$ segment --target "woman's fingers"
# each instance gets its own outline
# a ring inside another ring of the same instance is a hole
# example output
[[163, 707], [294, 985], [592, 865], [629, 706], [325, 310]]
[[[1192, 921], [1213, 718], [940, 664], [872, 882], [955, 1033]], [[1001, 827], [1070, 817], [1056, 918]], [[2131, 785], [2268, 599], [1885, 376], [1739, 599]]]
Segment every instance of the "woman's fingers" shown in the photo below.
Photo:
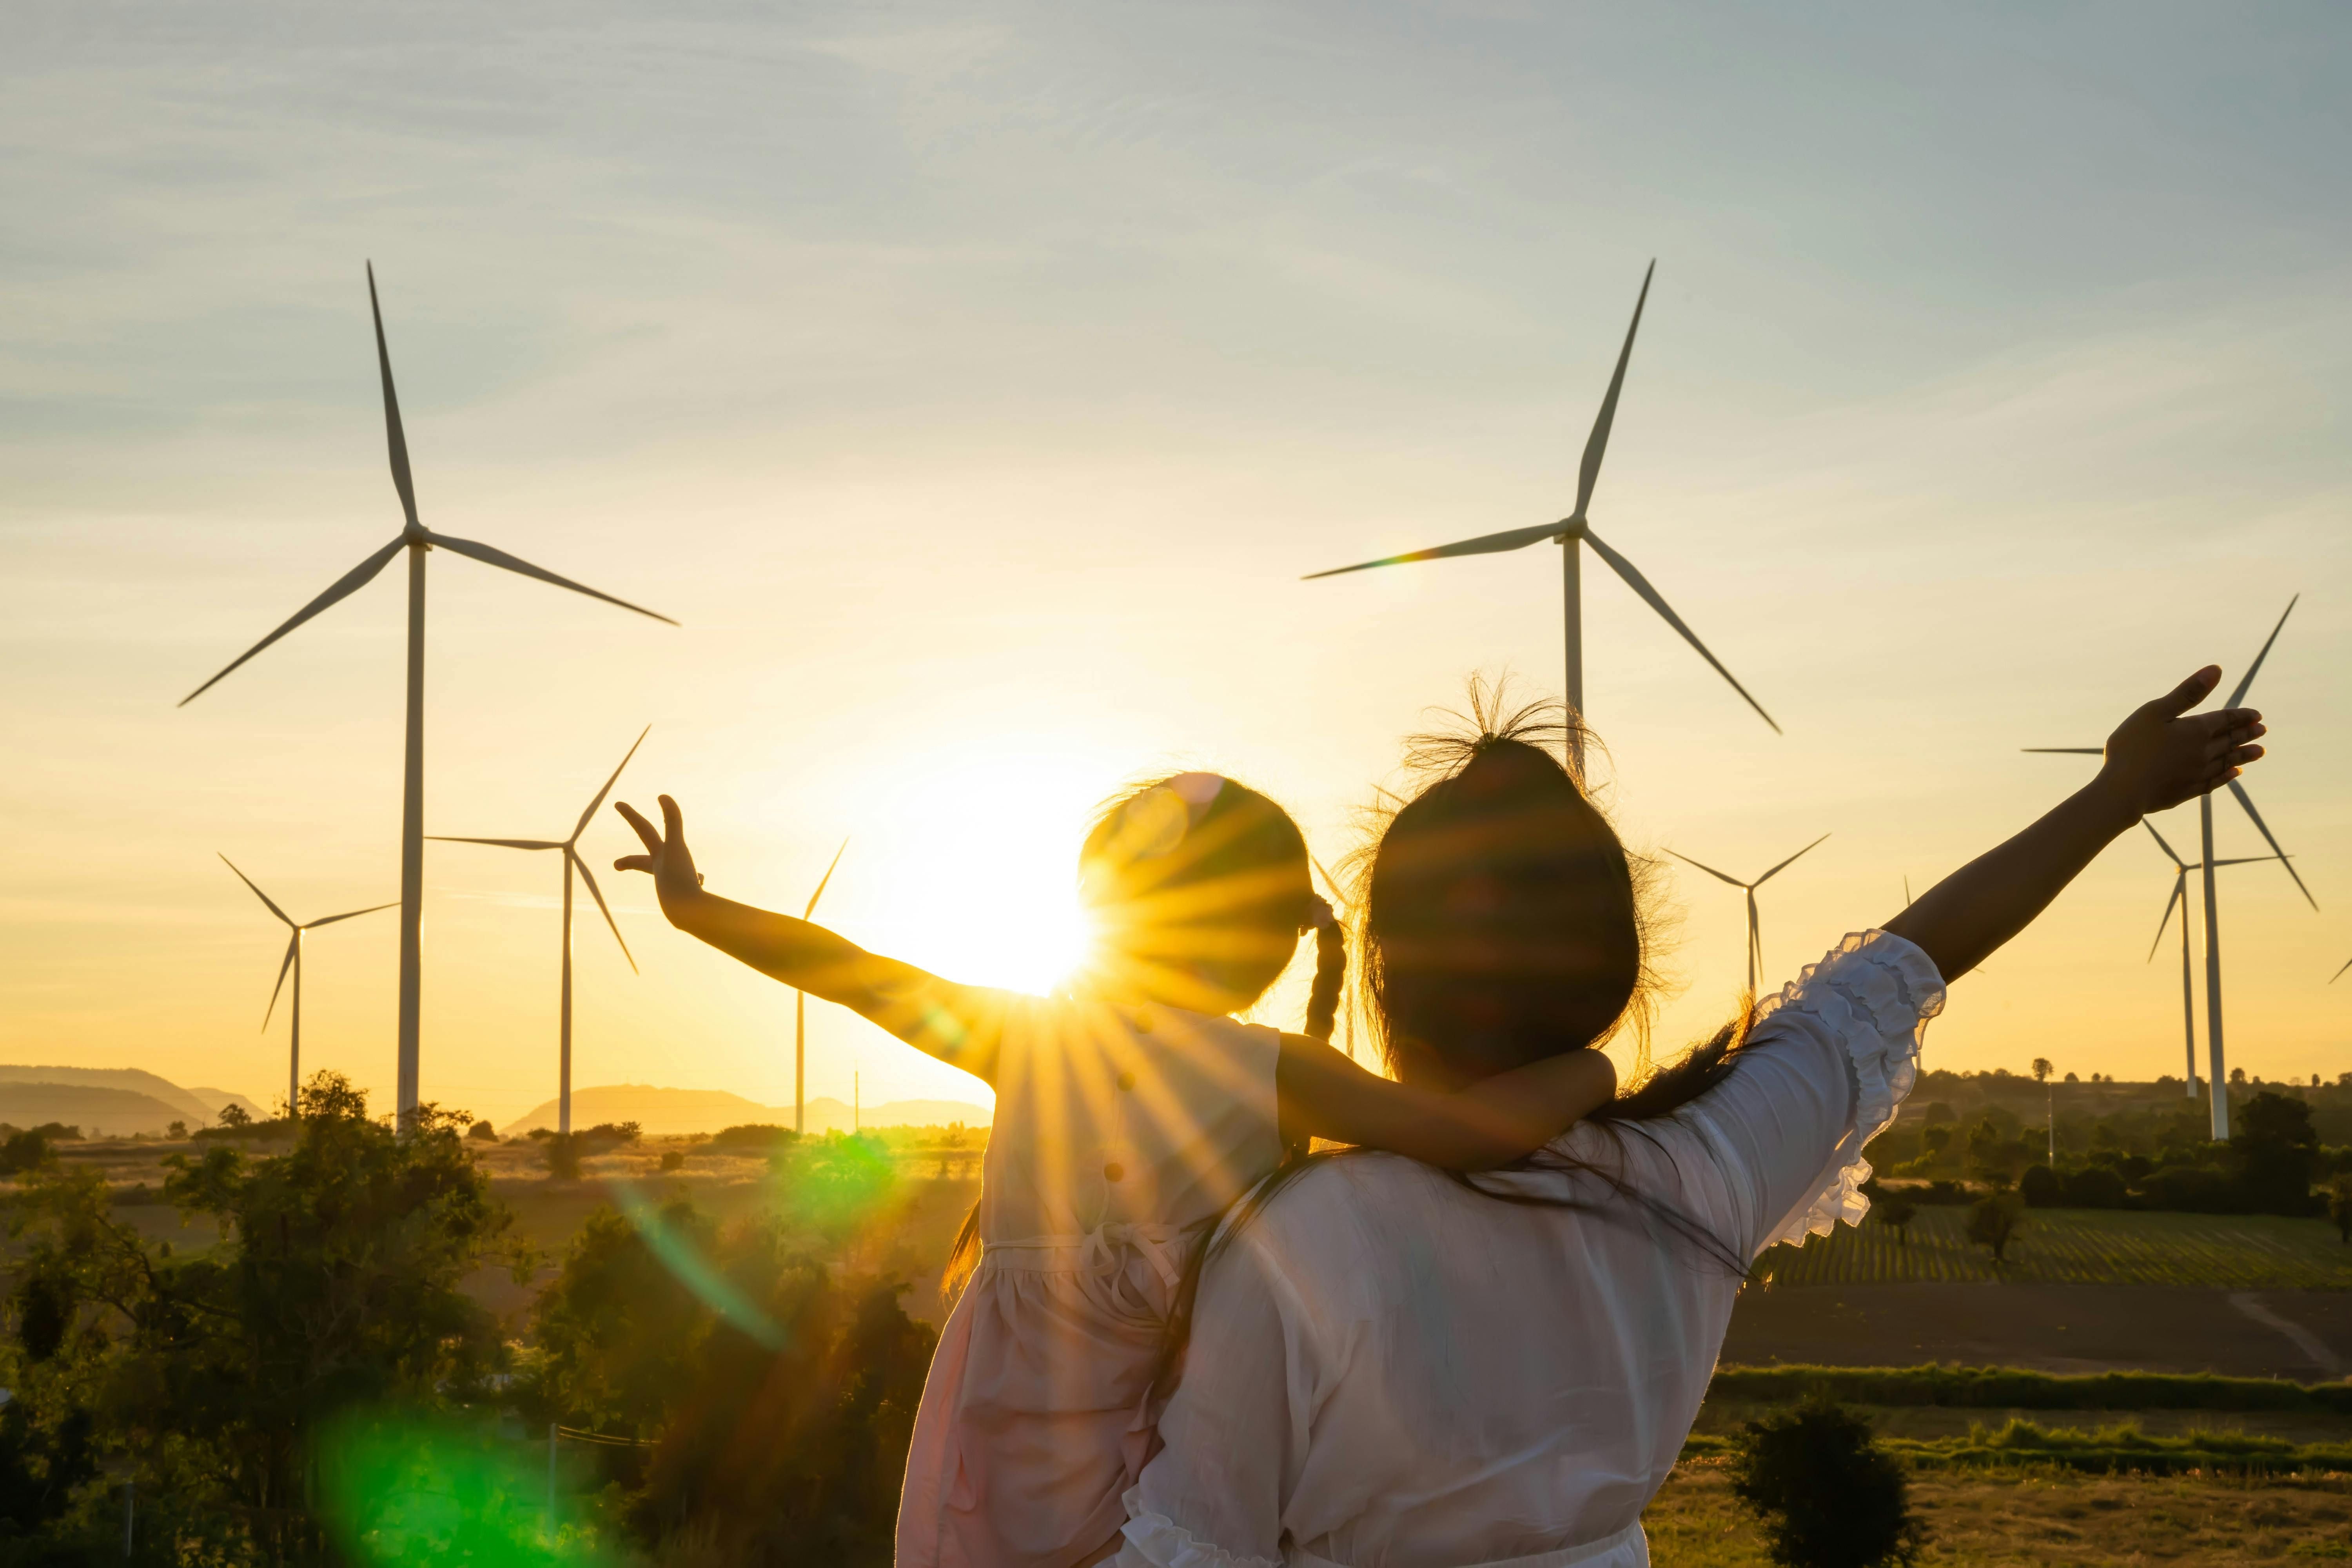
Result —
[[[642, 815], [625, 802], [615, 802], [615, 809], [636, 833], [649, 854], [658, 854], [664, 847], [662, 837]], [[667, 806], [668, 797], [663, 797]]]

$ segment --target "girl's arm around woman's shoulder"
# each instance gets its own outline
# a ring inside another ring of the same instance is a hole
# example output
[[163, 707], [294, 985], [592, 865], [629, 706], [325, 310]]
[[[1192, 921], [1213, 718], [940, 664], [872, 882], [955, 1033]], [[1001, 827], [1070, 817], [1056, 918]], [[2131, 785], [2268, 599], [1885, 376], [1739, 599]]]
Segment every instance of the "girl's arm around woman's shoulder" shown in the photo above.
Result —
[[1290, 1142], [1310, 1135], [1339, 1142], [1380, 1148], [1441, 1167], [1468, 1171], [1505, 1165], [1542, 1147], [1615, 1096], [1614, 1065], [1598, 1048], [1575, 1048], [1447, 1093], [1376, 1076], [1320, 1039], [1286, 1034], [1282, 1037], [1276, 1078], [1284, 1139]]
[[1009, 994], [953, 983], [906, 963], [872, 953], [820, 925], [706, 893], [683, 835], [681, 812], [671, 796], [659, 796], [664, 823], [659, 830], [626, 803], [615, 806], [641, 838], [647, 853], [619, 858], [615, 868], [652, 873], [663, 912], [673, 925], [788, 985], [852, 1009], [908, 1044], [993, 1084]]

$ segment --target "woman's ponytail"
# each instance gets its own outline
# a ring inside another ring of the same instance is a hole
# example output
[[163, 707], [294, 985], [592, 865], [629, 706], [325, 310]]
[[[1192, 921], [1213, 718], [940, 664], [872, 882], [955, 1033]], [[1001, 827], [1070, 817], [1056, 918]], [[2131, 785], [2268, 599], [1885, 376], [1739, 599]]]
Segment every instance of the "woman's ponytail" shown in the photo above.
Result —
[[1305, 1033], [1312, 1037], [1328, 1042], [1333, 1035], [1347, 964], [1344, 928], [1328, 902], [1318, 897], [1314, 900], [1313, 927], [1317, 943], [1317, 964], [1307, 1005]]

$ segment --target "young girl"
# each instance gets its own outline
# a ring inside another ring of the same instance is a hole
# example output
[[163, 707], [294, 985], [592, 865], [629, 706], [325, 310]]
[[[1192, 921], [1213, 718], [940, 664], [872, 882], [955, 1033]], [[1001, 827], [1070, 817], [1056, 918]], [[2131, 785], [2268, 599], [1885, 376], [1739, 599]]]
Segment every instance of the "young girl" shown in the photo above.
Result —
[[1286, 814], [1264, 795], [1216, 774], [1186, 773], [1139, 789], [1103, 810], [1080, 849], [1080, 892], [1101, 934], [1093, 964], [1066, 994], [1045, 999], [957, 984], [866, 951], [815, 925], [704, 893], [673, 800], [662, 796], [663, 829], [620, 805], [647, 850], [615, 866], [651, 872], [669, 921], [782, 982], [849, 1007], [917, 1047], [992, 1083], [998, 1099], [976, 1216], [981, 1261], [947, 1321], [916, 1419], [898, 1529], [898, 1568], [1069, 1568], [1108, 1555], [1126, 1518], [1121, 1498], [1150, 1454], [1152, 1385], [1184, 1262], [1220, 1214], [1309, 1137], [1380, 1147], [1452, 1169], [1486, 1169], [1533, 1152], [1614, 1094], [1614, 1071], [1598, 1050], [1570, 1052], [1453, 1094], [1412, 1088], [1367, 1073], [1321, 1040], [1234, 1022], [1286, 968], [1303, 931], [1319, 931], [1312, 1023], [1328, 1036], [1344, 955], [1328, 909], [1312, 892], [1305, 839]]

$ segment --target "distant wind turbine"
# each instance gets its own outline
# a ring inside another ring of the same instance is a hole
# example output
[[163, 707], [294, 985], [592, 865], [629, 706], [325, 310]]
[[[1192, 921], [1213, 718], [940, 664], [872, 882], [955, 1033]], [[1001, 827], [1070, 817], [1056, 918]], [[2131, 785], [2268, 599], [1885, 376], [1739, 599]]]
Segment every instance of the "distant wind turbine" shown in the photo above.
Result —
[[635, 973], [637, 968], [587, 864], [578, 852], [576, 845], [651, 728], [648, 724], [581, 815], [570, 837], [560, 841], [548, 840], [428, 836], [435, 841], [483, 845], [530, 851], [560, 850], [564, 868], [562, 910], [559, 1100], [559, 1133], [568, 1136], [572, 1131], [573, 871], [586, 885]]
[[[2217, 1142], [2230, 1137], [2230, 1113], [2226, 1086], [2212, 797], [2210, 791], [2199, 798], [2201, 853], [2200, 863], [2204, 905], [2209, 1070], [2211, 1135]], [[2226, 785], [2315, 911], [2318, 906], [2240, 782], [2232, 778]], [[2235, 708], [2242, 703], [2300, 596], [2294, 595], [2223, 707]], [[2104, 755], [2103, 746], [2023, 748], [2032, 753]]]
[[293, 992], [290, 1003], [290, 1026], [288, 1115], [290, 1121], [299, 1112], [303, 937], [308, 931], [395, 906], [387, 903], [337, 914], [305, 922], [297, 922], [223, 854], [221, 858], [276, 918], [289, 929], [289, 940], [262, 1026], [265, 1032], [290, 969], [293, 980]]
[[[2151, 963], [2176, 906], [2181, 908], [2181, 975], [2187, 1072], [2185, 1098], [2194, 1099], [2198, 1085], [2194, 1044], [2194, 1006], [2187, 880], [2189, 871], [2203, 869], [2203, 862], [2185, 863], [2151, 823], [2143, 817], [2142, 823], [2176, 870], [2176, 879], [2148, 956]], [[2252, 857], [2223, 859], [2215, 864], [2221, 867], [2258, 863], [2280, 857]]]
[[[805, 1004], [805, 993], [795, 988], [795, 1059], [794, 1130], [796, 1136], [804, 1133]], [[845, 849], [848, 840], [845, 837], [804, 908], [803, 921], [811, 919]]]
[[402, 826], [401, 915], [396, 1100], [401, 1127], [407, 1128], [419, 1102], [425, 627], [426, 555], [436, 546], [670, 624], [677, 621], [542, 569], [494, 547], [427, 530], [419, 520], [405, 441], [370, 263], [367, 273], [393, 478], [404, 510], [404, 530], [181, 701], [183, 707], [265, 648], [371, 582], [398, 553], [408, 556], [404, 758]]
[[1750, 881], [1745, 881], [1669, 849], [1666, 853], [1732, 886], [1742, 889], [1745, 894], [1748, 945], [1748, 989], [1752, 995], [1757, 984], [1760, 964], [1760, 934], [1756, 889], [1831, 836], [1826, 834]]
[[[1633, 563], [1600, 539], [1590, 528], [1587, 510], [1598, 477], [1655, 261], [1646, 272], [1629, 329], [1582, 458], [1574, 508], [1569, 516], [1557, 521], [1517, 529], [1311, 574], [1305, 581], [1391, 565], [1454, 557], [1515, 551], [1545, 541], [1562, 545], [1567, 697], [1572, 718], [1580, 721], [1584, 714], [1580, 590], [1580, 543], [1587, 543], [1627, 584], [1700, 655], [1778, 734], [1780, 727], [1701, 641]], [[1580, 728], [1570, 725], [1568, 744], [1580, 773], [1583, 751]]]

